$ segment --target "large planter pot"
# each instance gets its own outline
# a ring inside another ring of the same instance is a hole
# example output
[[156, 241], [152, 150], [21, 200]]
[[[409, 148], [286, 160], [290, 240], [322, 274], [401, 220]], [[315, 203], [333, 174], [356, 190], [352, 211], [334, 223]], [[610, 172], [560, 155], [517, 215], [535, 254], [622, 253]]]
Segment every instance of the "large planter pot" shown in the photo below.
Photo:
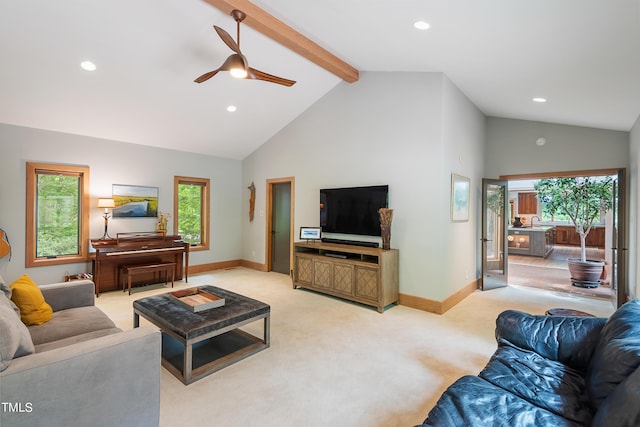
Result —
[[597, 287], [604, 268], [605, 263], [603, 261], [591, 260], [582, 261], [578, 258], [570, 258], [568, 261], [568, 265], [571, 277], [572, 285], [580, 287]]

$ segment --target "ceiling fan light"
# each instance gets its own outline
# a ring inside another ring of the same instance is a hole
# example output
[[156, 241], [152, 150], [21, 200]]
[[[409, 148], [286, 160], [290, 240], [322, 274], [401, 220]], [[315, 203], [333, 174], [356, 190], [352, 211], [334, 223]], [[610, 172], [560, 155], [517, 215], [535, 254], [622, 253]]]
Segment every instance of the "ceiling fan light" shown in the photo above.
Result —
[[247, 67], [242, 57], [238, 54], [231, 54], [227, 59], [221, 68], [223, 70], [228, 70], [233, 77], [238, 78], [246, 78], [248, 74]]
[[238, 78], [246, 78], [248, 74], [247, 75], [247, 71], [243, 68], [238, 68], [232, 68], [230, 69], [230, 73], [233, 77]]

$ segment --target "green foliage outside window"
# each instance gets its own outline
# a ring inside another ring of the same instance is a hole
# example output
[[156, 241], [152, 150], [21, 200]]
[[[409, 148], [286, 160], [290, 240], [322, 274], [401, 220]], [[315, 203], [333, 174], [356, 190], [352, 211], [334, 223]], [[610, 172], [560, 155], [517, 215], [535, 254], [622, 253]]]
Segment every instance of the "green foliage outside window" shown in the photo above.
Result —
[[43, 257], [78, 254], [80, 250], [80, 222], [79, 218], [80, 200], [80, 180], [78, 176], [42, 174], [37, 174], [37, 182], [36, 257]]
[[178, 184], [178, 232], [184, 241], [194, 245], [202, 244], [202, 186], [191, 184]]

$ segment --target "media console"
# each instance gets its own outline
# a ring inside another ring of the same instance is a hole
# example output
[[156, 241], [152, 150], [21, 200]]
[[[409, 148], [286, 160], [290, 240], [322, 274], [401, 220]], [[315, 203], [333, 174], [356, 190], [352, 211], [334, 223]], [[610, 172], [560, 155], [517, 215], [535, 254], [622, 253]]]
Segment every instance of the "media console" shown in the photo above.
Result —
[[398, 302], [399, 294], [398, 263], [399, 253], [397, 249], [383, 250], [384, 249], [322, 242], [314, 243], [295, 242], [294, 247], [294, 258], [293, 285], [294, 289], [300, 287], [354, 301], [376, 307], [379, 313], [383, 313], [386, 306]]

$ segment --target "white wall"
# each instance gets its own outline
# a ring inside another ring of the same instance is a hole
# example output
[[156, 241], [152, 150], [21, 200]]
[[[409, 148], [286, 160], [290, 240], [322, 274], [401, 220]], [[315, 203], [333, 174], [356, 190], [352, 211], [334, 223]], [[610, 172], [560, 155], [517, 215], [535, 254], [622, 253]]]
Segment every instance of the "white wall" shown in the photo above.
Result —
[[638, 216], [640, 205], [640, 185], [639, 181], [640, 153], [640, 117], [639, 115], [630, 133], [630, 167], [628, 173], [630, 198], [629, 199], [629, 234], [628, 245], [630, 257], [629, 258], [629, 270], [630, 296], [636, 298], [640, 298], [640, 255], [638, 243], [640, 239], [640, 226], [638, 222]]
[[[481, 277], [481, 208], [482, 181], [484, 170], [486, 118], [450, 80], [445, 77], [444, 81], [443, 124], [444, 171], [443, 176], [445, 193], [443, 198], [445, 205], [450, 201], [450, 188], [446, 184], [452, 172], [471, 178], [471, 202], [469, 222], [450, 223], [450, 208], [441, 210], [443, 230], [442, 242], [446, 251], [445, 281], [457, 284], [468, 283], [472, 280]], [[450, 292], [456, 288], [449, 288]]]
[[[441, 73], [397, 73], [363, 72], [358, 82], [353, 84], [341, 83], [270, 140], [243, 161], [243, 188], [254, 181], [257, 189], [256, 216], [252, 224], [247, 220], [248, 196], [243, 203], [243, 254], [245, 259], [265, 263], [265, 239], [266, 179], [295, 176], [294, 233], [297, 237], [299, 226], [317, 226], [319, 222], [319, 188], [385, 184], [390, 186], [390, 206], [394, 211], [391, 235], [391, 247], [400, 249], [400, 292], [440, 301], [473, 280], [476, 269], [475, 240], [476, 195], [483, 162], [484, 115]], [[470, 177], [473, 185], [471, 222], [452, 224], [449, 220], [450, 178], [452, 171]]]
[[[191, 252], [190, 265], [194, 265], [241, 258], [241, 243], [239, 237], [241, 230], [239, 214], [242, 207], [240, 187], [241, 179], [241, 162], [237, 161], [82, 136], [29, 128], [0, 124], [0, 227], [7, 231], [12, 243], [13, 254], [10, 262], [7, 257], [0, 260], [0, 274], [9, 282], [26, 272], [38, 283], [48, 283], [62, 280], [65, 271], [73, 272], [90, 271], [90, 264], [67, 264], [56, 266], [25, 269], [25, 211], [26, 161], [90, 166], [90, 190], [92, 206], [97, 205], [97, 198], [111, 196], [111, 184], [124, 184], [159, 187], [159, 211], [173, 213], [173, 179], [175, 175], [207, 178], [211, 179], [211, 247], [209, 251]], [[109, 220], [109, 234], [114, 237], [118, 232], [137, 231], [154, 231], [156, 219], [124, 219], [118, 218]], [[90, 237], [97, 238], [104, 234], [103, 209], [92, 208], [90, 216]], [[169, 232], [173, 232], [170, 220]]]
[[[629, 133], [625, 132], [531, 121], [489, 117], [487, 121], [487, 147], [485, 171], [487, 177], [497, 178], [501, 175], [613, 168], [629, 168]], [[537, 137], [545, 137], [547, 141], [545, 145], [540, 147], [535, 144]]]

